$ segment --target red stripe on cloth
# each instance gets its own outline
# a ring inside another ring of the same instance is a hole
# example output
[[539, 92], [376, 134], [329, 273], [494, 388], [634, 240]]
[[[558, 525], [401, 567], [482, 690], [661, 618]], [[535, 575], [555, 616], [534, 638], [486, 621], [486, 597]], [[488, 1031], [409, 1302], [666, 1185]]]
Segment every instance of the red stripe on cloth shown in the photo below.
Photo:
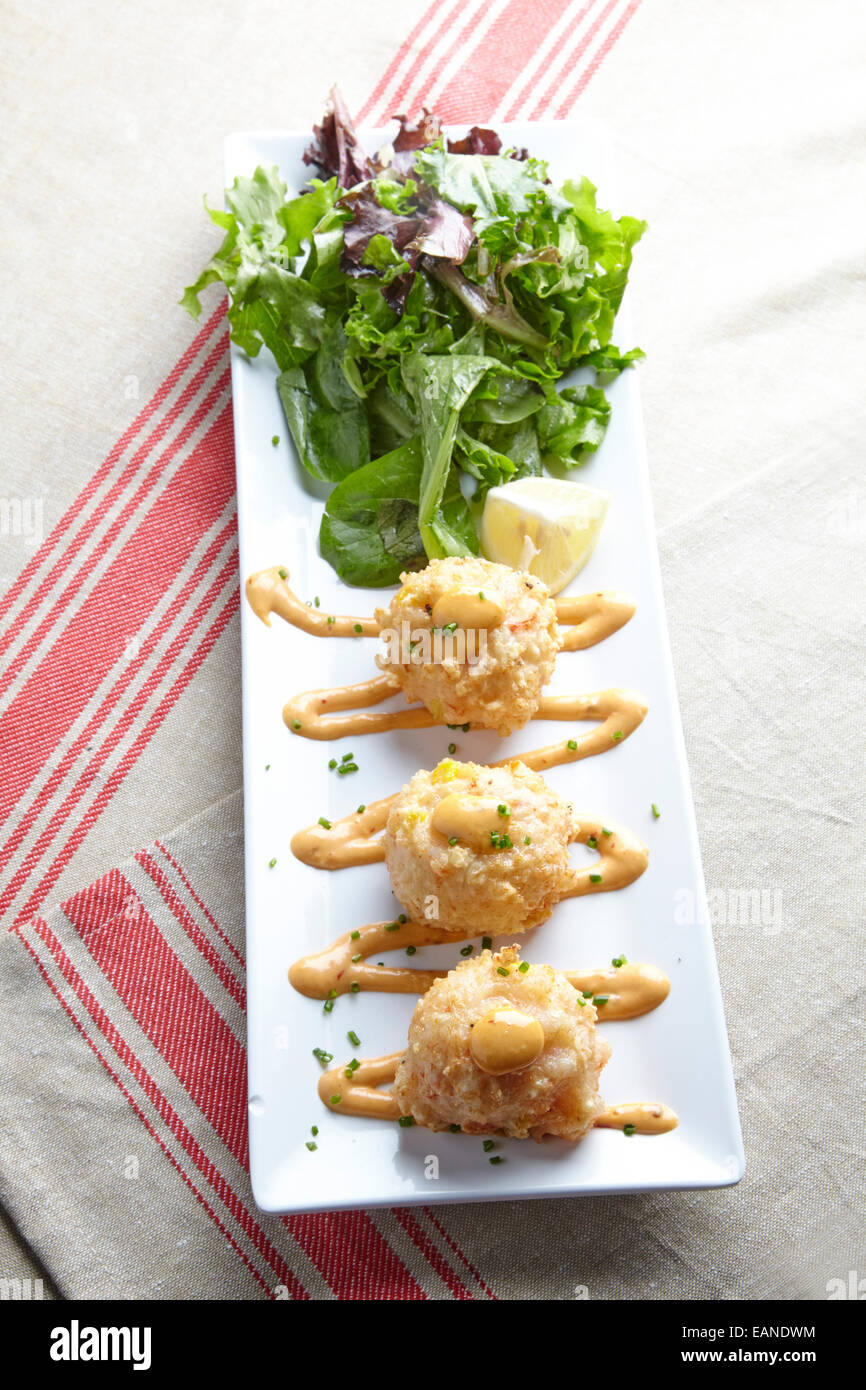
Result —
[[118, 870], [114, 870], [62, 904], [62, 911], [75, 928], [93, 958], [144, 1033], [159, 1052], [240, 1165], [248, 1167], [246, 1108], [246, 1059], [244, 1047], [167, 942], [130, 883]]
[[[126, 689], [151, 657], [161, 639], [179, 615], [236, 529], [235, 517], [213, 541], [136, 656], [129, 661], [118, 680], [66, 752], [38, 793], [0, 851], [0, 869], [5, 867], [82, 752], [92, 747]], [[224, 567], [199, 604], [121, 717], [118, 727], [124, 733], [173, 663], [177, 651], [183, 649], [208, 607], [234, 573], [235, 550], [228, 565]], [[94, 779], [117, 741], [117, 736], [110, 735], [88, 761], [87, 767], [37, 843], [28, 853], [15, 878], [0, 899], [0, 912], [13, 898], [25, 876], [30, 873], [72, 807]]]
[[[378, 104], [382, 98], [386, 97], [399, 69], [405, 58], [440, 8], [441, 0], [434, 0], [403, 43], [370, 96], [357, 113], [356, 121], [359, 125], [375, 112]], [[452, 9], [457, 10], [462, 0], [457, 0]], [[447, 21], [444, 15], [438, 29]]]
[[[5, 691], [64, 614], [64, 609], [75, 597], [81, 585], [160, 481], [166, 464], [171, 460], [218, 399], [218, 390], [214, 389], [199, 406], [196, 413], [183, 428], [178, 438], [154, 463], [99, 540], [87, 547], [97, 527], [135, 482], [152, 453], [181, 415], [196, 399], [210, 375], [225, 354], [226, 342], [222, 335], [181, 395], [136, 452], [104, 497], [100, 498], [77, 533], [70, 539], [62, 558], [63, 562], [46, 575], [0, 640], [0, 651], [5, 652], [41, 604], [44, 611], [40, 621], [4, 673], [0, 685], [0, 695]], [[81, 567], [74, 572], [72, 562], [84, 548]], [[228, 384], [228, 373], [223, 378], [223, 386]], [[53, 586], [57, 591], [50, 597]]]
[[163, 900], [190, 940], [210, 966], [220, 982], [242, 1011], [246, 1012], [246, 992], [242, 984], [237, 980], [211, 943], [197, 925], [189, 912], [178, 897], [166, 875], [146, 851], [142, 849], [134, 857], [157, 887]]
[[[428, 101], [431, 90], [440, 77], [446, 65], [472, 38], [473, 32], [479, 25], [485, 22], [485, 6], [468, 22], [462, 10], [462, 6], [458, 6], [454, 21], [443, 26], [443, 32], [447, 35], [454, 35], [442, 50], [424, 80], [422, 87], [406, 103], [410, 114], [417, 111]], [[411, 84], [408, 77], [398, 88], [400, 102], [410, 88]], [[436, 44], [440, 42], [442, 35], [437, 35], [435, 41], [428, 46], [428, 51], [432, 51]], [[479, 50], [475, 48], [471, 61], [475, 61]], [[438, 111], [439, 103], [438, 97], [434, 104]]]
[[[566, 73], [556, 79], [556, 85], [561, 85], [568, 75], [573, 74], [591, 41], [601, 26], [618, 4], [620, 0], [608, 0], [607, 5], [595, 17], [582, 36], [574, 51], [570, 56]], [[554, 97], [555, 86], [551, 85], [545, 89], [543, 93], [537, 101], [530, 119], [536, 119]], [[560, 107], [561, 112], [565, 113], [571, 107]]]
[[129, 637], [137, 632], [180, 573], [194, 547], [219, 518], [234, 493], [229, 409], [220, 417], [223, 448], [215, 448], [211, 432], [194, 449], [114, 560], [0, 719], [0, 745], [8, 750], [0, 797], [0, 816], [6, 817], [88, 703], [94, 690], [122, 656]]
[[[449, 7], [443, 4], [434, 4], [427, 13], [432, 17], [437, 9], [441, 9], [441, 19], [434, 32], [419, 50], [406, 71], [393, 90], [388, 93], [388, 115], [400, 110], [405, 96], [415, 79], [419, 71], [449, 28], [459, 25], [464, 7], [463, 0], [456, 0]], [[429, 75], [423, 86], [411, 104], [410, 113], [420, 107], [430, 83]]]
[[632, 0], [600, 46], [592, 61], [581, 76], [573, 92], [556, 112], [556, 118], [562, 118], [567, 114], [571, 107], [584, 90], [640, 5], [641, 0]]
[[458, 1301], [472, 1300], [471, 1294], [424, 1232], [410, 1211], [405, 1208], [393, 1208], [392, 1213], [431, 1266], [447, 1286]]
[[529, 4], [524, 0], [512, 0], [495, 20], [479, 49], [475, 52], [468, 73], [461, 70], [450, 79], [435, 102], [437, 112], [446, 122], [473, 123], [488, 119], [553, 25], [559, 21], [572, 0], [536, 0]]
[[[44, 645], [54, 623], [75, 600], [80, 589], [119, 536], [127, 523], [143, 505], [163, 477], [167, 466], [186, 445], [194, 432], [217, 406], [221, 394], [228, 389], [230, 373], [226, 370], [197, 407], [174, 441], [156, 460], [135, 492], [115, 518], [105, 535], [87, 552], [79, 569], [73, 573], [70, 566], [68, 581], [36, 629], [32, 632], [21, 649], [10, 663], [0, 679], [0, 694], [4, 693], [40, 646]], [[76, 539], [69, 553], [77, 551], [80, 537]], [[222, 355], [221, 349], [216, 349], [214, 355], [217, 361]], [[163, 499], [158, 497], [159, 506], [163, 506]]]
[[26, 920], [37, 911], [76, 850], [92, 828], [138, 758], [208, 654], [230, 619], [239, 609], [239, 590], [235, 589], [211, 627], [205, 634], [196, 651], [166, 694], [135, 740], [106, 780], [94, 801], [87, 809], [81, 821], [19, 914], [17, 920]]
[[10, 607], [17, 601], [30, 579], [49, 558], [60, 542], [65, 541], [68, 547], [70, 529], [86, 505], [109, 475], [111, 470], [153, 414], [163, 403], [225, 315], [225, 305], [221, 304], [207, 320], [151, 399], [116, 443], [106, 458], [28, 563], [9, 591], [0, 601], [0, 620], [4, 618]]
[[[588, 0], [581, 8], [574, 7], [574, 12], [564, 27], [557, 40], [559, 53], [565, 47], [574, 33], [581, 25], [598, 0]], [[513, 120], [519, 112], [524, 102], [528, 99], [534, 83], [537, 79], [537, 74], [525, 77], [518, 89], [505, 114], [505, 120]], [[555, 51], [550, 55], [549, 62], [553, 62], [556, 55]]]
[[496, 1300], [496, 1295], [483, 1279], [472, 1263], [468, 1259], [442, 1225], [430, 1207], [423, 1207], [424, 1212], [430, 1222], [469, 1271], [490, 1299]]
[[[248, 1168], [246, 1085], [246, 1058], [244, 1049], [166, 941], [129, 882], [118, 870], [113, 871], [62, 905], [62, 909], [113, 988], [237, 1161]], [[365, 1213], [341, 1213], [323, 1218], [297, 1218], [298, 1230], [286, 1223], [320, 1269], [325, 1279], [341, 1296], [384, 1297], [385, 1287], [410, 1288], [414, 1281]], [[364, 1292], [346, 1296], [345, 1262], [352, 1253], [358, 1262], [349, 1283], [359, 1278]]]
[[[72, 964], [46, 922], [37, 919], [33, 926], [48, 948], [65, 978], [106, 1040], [145, 1092], [162, 1120], [215, 1191], [254, 1245], [274, 1271], [281, 1284], [290, 1291], [293, 1299], [308, 1299], [309, 1295], [221, 1174], [207, 1157], [99, 1005]], [[35, 949], [12, 927], [33, 958], [46, 982], [84, 1039], [95, 1053], [147, 1129], [263, 1289], [273, 1297], [270, 1287], [200, 1192], [154, 1128], [49, 976]]]
[[155, 848], [161, 852], [181, 880], [189, 895], [210, 923], [221, 939], [241, 965], [245, 967], [245, 960], [243, 955], [235, 946], [225, 932], [220, 927], [215, 918], [206, 905], [194, 889], [189, 879], [177, 861], [160, 841], [155, 841]]
[[426, 1294], [378, 1230], [365, 1211], [344, 1211], [282, 1217], [283, 1222], [315, 1262], [338, 1297], [345, 1300], [386, 1300], [417, 1301], [426, 1300]]

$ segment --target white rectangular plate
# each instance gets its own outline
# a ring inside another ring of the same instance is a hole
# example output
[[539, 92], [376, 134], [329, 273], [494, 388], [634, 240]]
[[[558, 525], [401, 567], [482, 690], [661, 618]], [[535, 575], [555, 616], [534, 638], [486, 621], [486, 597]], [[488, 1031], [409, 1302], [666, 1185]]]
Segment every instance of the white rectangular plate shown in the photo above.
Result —
[[[268, 630], [245, 603], [242, 610], [251, 1163], [254, 1198], [265, 1211], [288, 1212], [404, 1203], [485, 1200], [724, 1186], [739, 1180], [745, 1163], [665, 621], [638, 398], [638, 373], [627, 370], [611, 389], [612, 417], [605, 443], [578, 477], [611, 493], [611, 508], [597, 550], [570, 590], [623, 589], [638, 601], [637, 615], [622, 631], [592, 649], [560, 656], [551, 691], [587, 692], [615, 685], [644, 692], [650, 711], [643, 725], [621, 747], [549, 773], [550, 785], [582, 810], [625, 823], [650, 844], [651, 863], [643, 877], [623, 891], [562, 902], [549, 921], [524, 940], [526, 957], [564, 968], [604, 966], [619, 953], [662, 966], [673, 983], [663, 1007], [640, 1019], [605, 1027], [614, 1052], [601, 1080], [606, 1101], [660, 1100], [675, 1108], [681, 1122], [674, 1132], [653, 1139], [596, 1129], [576, 1147], [560, 1141], [496, 1141], [505, 1163], [491, 1167], [478, 1139], [326, 1112], [317, 1096], [319, 1046], [340, 1060], [398, 1051], [405, 1041], [414, 998], [363, 993], [341, 997], [331, 1013], [293, 991], [286, 977], [291, 962], [357, 925], [390, 918], [397, 911], [383, 864], [327, 873], [299, 863], [289, 850], [292, 833], [324, 815], [332, 820], [398, 789], [419, 767], [433, 767], [456, 738], [460, 756], [484, 762], [560, 739], [564, 727], [534, 721], [505, 743], [489, 732], [408, 731], [326, 743], [293, 737], [281, 721], [282, 702], [296, 691], [357, 680], [373, 672], [374, 641], [319, 640], [275, 620]], [[277, 397], [273, 364], [264, 357], [252, 363], [233, 346], [232, 369], [242, 579], [267, 566], [284, 563], [301, 598], [319, 596], [324, 612], [370, 613], [383, 593], [347, 588], [319, 556], [316, 541], [326, 491], [307, 477], [296, 459]], [[619, 211], [602, 165], [601, 140], [591, 126], [558, 123], [504, 126], [503, 138], [549, 161], [554, 182], [586, 173], [598, 184], [600, 202]], [[262, 163], [277, 164], [290, 189], [299, 189], [310, 174], [300, 159], [308, 134], [235, 134], [226, 141], [226, 182]], [[421, 951], [411, 964], [451, 965], [459, 958], [454, 947]], [[338, 779], [326, 765], [351, 749], [360, 765], [358, 773]], [[615, 339], [625, 349], [634, 344], [623, 312]], [[383, 132], [364, 132], [366, 147], [375, 149]], [[305, 1147], [314, 1123], [319, 1131], [315, 1153]], [[438, 1156], [438, 1178], [428, 1178], [430, 1154]], [[346, 1040], [350, 1028], [361, 1037], [360, 1049]], [[406, 962], [399, 950], [386, 956], [389, 963]]]

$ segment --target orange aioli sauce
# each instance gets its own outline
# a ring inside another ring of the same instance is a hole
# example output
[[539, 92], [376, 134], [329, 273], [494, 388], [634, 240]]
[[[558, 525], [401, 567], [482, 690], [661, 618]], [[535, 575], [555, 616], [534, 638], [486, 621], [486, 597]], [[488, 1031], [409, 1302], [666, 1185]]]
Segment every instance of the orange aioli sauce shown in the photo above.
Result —
[[[321, 740], [399, 729], [433, 727], [439, 722], [422, 706], [390, 712], [369, 713], [367, 709], [398, 693], [398, 686], [384, 674], [348, 686], [302, 692], [285, 703], [282, 717], [289, 728], [304, 737]], [[288, 585], [288, 570], [273, 567], [252, 574], [246, 582], [247, 599], [257, 616], [268, 626], [272, 612], [311, 635], [353, 637], [378, 635], [380, 627], [377, 619], [328, 614], [303, 603]], [[555, 600], [560, 621], [571, 623], [561, 639], [563, 651], [584, 649], [605, 639], [624, 625], [634, 614], [635, 604], [622, 593], [601, 591], [591, 594]], [[592, 750], [597, 753], [607, 748], [607, 719], [617, 711], [583, 712], [593, 700], [603, 703], [612, 695], [619, 696], [625, 725], [620, 732], [625, 739], [646, 714], [646, 703], [632, 692], [602, 692], [595, 696], [543, 697], [536, 718], [577, 720], [599, 717], [606, 721]], [[472, 619], [476, 627], [490, 626], [499, 620], [501, 605], [495, 597], [466, 596], [456, 591], [439, 599], [433, 617], [457, 613]]]
[[[245, 589], [247, 598], [256, 615], [269, 627], [271, 612], [275, 613], [288, 623], [316, 636], [377, 636], [380, 629], [375, 618], [331, 614], [311, 608], [299, 599], [289, 585], [287, 567], [274, 566], [252, 574], [246, 581]], [[558, 622], [569, 627], [562, 638], [562, 650], [569, 651], [584, 649], [602, 641], [625, 625], [635, 613], [636, 605], [628, 596], [616, 591], [598, 591], [588, 594], [554, 599]], [[504, 607], [492, 589], [481, 602], [474, 594], [465, 596], [459, 592], [443, 595], [433, 616], [437, 625], [456, 619], [464, 626], [491, 627], [505, 616]]]
[[[396, 920], [367, 925], [340, 936], [324, 950], [301, 957], [290, 968], [288, 978], [293, 987], [306, 997], [323, 1000], [350, 992], [374, 992], [423, 994], [448, 971], [367, 964], [369, 956], [407, 947], [463, 943], [471, 937], [413, 921], [402, 923]], [[591, 971], [566, 970], [562, 972], [577, 991], [605, 997], [608, 1002], [598, 1007], [600, 1021], [622, 1021], [638, 1017], [659, 1007], [669, 995], [670, 981], [661, 969], [651, 964], [639, 962], [626, 962], [620, 967], [609, 967]]]
[[246, 597], [253, 610], [266, 626], [270, 626], [270, 614], [275, 613], [288, 623], [312, 635], [330, 637], [378, 636], [379, 625], [375, 618], [331, 615], [324, 611], [313, 608], [302, 602], [288, 585], [288, 571], [283, 567], [274, 566], [256, 573], [248, 578], [245, 585]]
[[[296, 832], [291, 841], [292, 852], [301, 861], [315, 867], [334, 871], [349, 867], [384, 861], [384, 845], [377, 835], [384, 829], [394, 795], [382, 799], [325, 826], [315, 824]], [[570, 870], [563, 885], [563, 898], [616, 890], [631, 883], [645, 871], [649, 861], [649, 850], [628, 828], [609, 822], [603, 822], [593, 815], [575, 815], [571, 840], [586, 844], [597, 851], [599, 859], [582, 868]], [[564, 749], [566, 756], [560, 761], [573, 761], [577, 755], [563, 744], [539, 751], [544, 755], [543, 767], [554, 765], [546, 760], [554, 749]], [[539, 764], [531, 760], [533, 756], [524, 754], [520, 759], [528, 766], [537, 768]], [[493, 766], [503, 766], [515, 759], [509, 759]]]
[[[399, 1052], [370, 1059], [361, 1059], [357, 1068], [348, 1071], [346, 1063], [330, 1069], [319, 1077], [318, 1093], [322, 1102], [329, 1110], [349, 1115], [395, 1121], [400, 1119], [401, 1113], [393, 1094], [383, 1088], [394, 1081], [403, 1053]], [[595, 1127], [624, 1129], [632, 1125], [636, 1134], [655, 1135], [671, 1131], [679, 1124], [675, 1112], [665, 1105], [657, 1102], [630, 1102], [607, 1108], [595, 1121]]]

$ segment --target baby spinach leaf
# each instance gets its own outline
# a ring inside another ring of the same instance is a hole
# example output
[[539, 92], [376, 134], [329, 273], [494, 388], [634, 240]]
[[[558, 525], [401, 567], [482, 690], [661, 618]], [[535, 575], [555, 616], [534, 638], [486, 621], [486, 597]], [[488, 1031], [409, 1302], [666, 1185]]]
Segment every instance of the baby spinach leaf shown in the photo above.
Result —
[[[398, 582], [401, 571], [423, 566], [427, 558], [418, 523], [418, 504], [423, 468], [423, 451], [417, 435], [381, 458], [377, 458], [344, 479], [328, 497], [319, 540], [322, 554], [345, 582], [374, 588]], [[456, 470], [452, 468], [443, 489], [437, 520], [444, 530], [458, 538], [467, 553], [478, 548], [468, 506], [461, 492]]]

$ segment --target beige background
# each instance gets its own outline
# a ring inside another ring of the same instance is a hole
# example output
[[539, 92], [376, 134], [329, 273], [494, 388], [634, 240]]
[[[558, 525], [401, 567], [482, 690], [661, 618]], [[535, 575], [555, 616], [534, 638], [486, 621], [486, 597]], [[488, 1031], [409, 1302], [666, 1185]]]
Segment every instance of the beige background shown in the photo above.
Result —
[[[866, 1266], [861, 1238], [863, 1173], [863, 698], [866, 531], [864, 352], [864, 217], [866, 9], [853, 0], [813, 5], [800, 0], [646, 0], [579, 103], [607, 125], [628, 207], [651, 222], [633, 277], [632, 309], [649, 359], [640, 372], [669, 617], [750, 1167], [739, 1189], [698, 1196], [592, 1202], [594, 1265], [583, 1282], [628, 1297], [656, 1297], [687, 1279], [692, 1296], [825, 1297], [826, 1280]], [[308, 126], [335, 75], [357, 108], [424, 7], [416, 1], [247, 3], [43, 3], [0, 4], [0, 82], [3, 91], [0, 232], [8, 263], [0, 288], [4, 381], [0, 404], [4, 496], [44, 496], [47, 527], [55, 522], [190, 339], [190, 326], [174, 302], [213, 244], [199, 199], [220, 194], [220, 138], [233, 127]], [[240, 786], [237, 626], [234, 621], [57, 886], [58, 899]], [[536, 1204], [538, 1244], [523, 1251], [513, 1284], [567, 1296], [545, 1263], [559, 1208]], [[483, 1268], [502, 1223], [482, 1228], [475, 1208], [466, 1208], [460, 1238]], [[9, 582], [30, 556], [17, 538], [0, 543], [0, 579]], [[27, 1256], [9, 1232], [0, 1250], [2, 1269], [27, 1274]], [[124, 395], [128, 376], [139, 378], [139, 403]]]

